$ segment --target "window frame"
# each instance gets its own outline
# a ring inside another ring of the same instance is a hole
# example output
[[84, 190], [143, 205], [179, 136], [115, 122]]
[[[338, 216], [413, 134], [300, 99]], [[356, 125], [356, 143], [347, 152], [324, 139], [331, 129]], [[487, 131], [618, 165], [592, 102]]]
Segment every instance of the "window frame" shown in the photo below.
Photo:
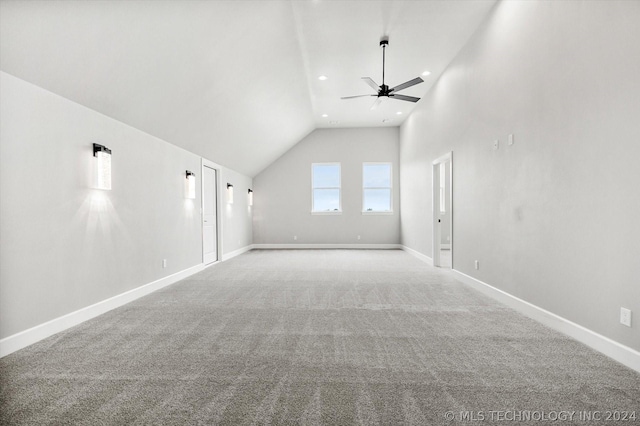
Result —
[[[338, 215], [342, 214], [342, 181], [341, 177], [342, 173], [341, 162], [316, 162], [311, 164], [311, 215]], [[338, 210], [331, 210], [327, 211], [315, 210], [315, 202], [314, 191], [317, 189], [337, 189], [339, 196], [339, 206]], [[314, 187], [314, 166], [338, 166], [338, 187]]]
[[[362, 214], [365, 215], [394, 215], [393, 204], [393, 162], [363, 162], [362, 165]], [[390, 210], [386, 211], [365, 211], [365, 189], [388, 189], [390, 194], [389, 204]], [[389, 178], [390, 186], [386, 187], [365, 187], [365, 167], [371, 165], [371, 166], [378, 165], [389, 165]]]

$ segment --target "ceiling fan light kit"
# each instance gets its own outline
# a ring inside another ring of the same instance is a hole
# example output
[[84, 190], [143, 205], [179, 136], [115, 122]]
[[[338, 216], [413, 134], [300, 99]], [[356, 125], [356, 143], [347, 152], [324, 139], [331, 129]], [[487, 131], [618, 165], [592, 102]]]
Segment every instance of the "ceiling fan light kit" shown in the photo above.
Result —
[[385, 51], [389, 43], [388, 37], [384, 37], [379, 41], [383, 51], [382, 84], [378, 86], [376, 82], [369, 77], [362, 77], [363, 81], [375, 90], [378, 94], [371, 94], [342, 97], [341, 99], [350, 99], [364, 97], [372, 97], [374, 96], [378, 98], [372, 106], [371, 109], [375, 109], [380, 103], [383, 97], [417, 103], [421, 98], [398, 94], [397, 92], [421, 83], [424, 81], [421, 77], [417, 77], [404, 83], [391, 88], [385, 84]]

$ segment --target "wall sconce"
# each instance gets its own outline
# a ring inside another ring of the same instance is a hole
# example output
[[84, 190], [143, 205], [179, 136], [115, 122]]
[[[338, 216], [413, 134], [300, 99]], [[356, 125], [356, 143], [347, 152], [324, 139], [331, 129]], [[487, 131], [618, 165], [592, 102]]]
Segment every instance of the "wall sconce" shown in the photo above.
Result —
[[185, 193], [185, 197], [189, 199], [194, 199], [196, 198], [196, 194], [195, 175], [194, 173], [188, 170], [186, 170], [186, 178]]
[[233, 204], [233, 185], [229, 183], [227, 183], [228, 202], [229, 204]]
[[248, 189], [248, 204], [249, 206], [253, 206], [253, 191], [252, 189]]
[[111, 157], [112, 151], [107, 147], [94, 143], [93, 146], [93, 156], [95, 159], [95, 175], [94, 184], [96, 189], [110, 190], [112, 189], [111, 184]]

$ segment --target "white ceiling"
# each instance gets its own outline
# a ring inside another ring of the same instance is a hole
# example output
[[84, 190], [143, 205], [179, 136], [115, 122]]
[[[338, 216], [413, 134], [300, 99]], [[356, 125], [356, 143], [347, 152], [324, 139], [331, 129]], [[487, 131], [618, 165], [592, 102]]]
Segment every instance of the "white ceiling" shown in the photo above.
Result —
[[[271, 1], [138, 1], [1, 1], [0, 6], [0, 68], [4, 71], [252, 177], [317, 127], [340, 127], [398, 126], [414, 107], [413, 103], [387, 99], [375, 110], [370, 110], [374, 97], [340, 101], [339, 97], [374, 92], [359, 79], [367, 75], [381, 85], [382, 53], [378, 43], [382, 35], [389, 35], [385, 83], [394, 86], [418, 76], [427, 69], [432, 73], [424, 82], [401, 93], [422, 98], [485, 17], [496, 0], [358, 1], [315, 0]], [[320, 75], [327, 75], [327, 81], [317, 80]]]

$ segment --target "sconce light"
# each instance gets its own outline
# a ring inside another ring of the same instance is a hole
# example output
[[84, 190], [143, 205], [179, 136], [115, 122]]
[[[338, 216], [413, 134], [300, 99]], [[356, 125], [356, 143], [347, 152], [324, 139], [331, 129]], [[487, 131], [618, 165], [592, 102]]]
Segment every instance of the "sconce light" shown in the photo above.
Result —
[[248, 204], [249, 206], [253, 206], [253, 191], [252, 189], [248, 189]]
[[195, 186], [195, 175], [192, 171], [186, 170], [186, 180], [185, 193], [185, 197], [189, 199], [195, 199], [196, 193]]
[[94, 170], [95, 168], [95, 175], [94, 184], [97, 189], [111, 190], [111, 157], [112, 151], [107, 147], [94, 143], [93, 146], [93, 155], [95, 163]]
[[228, 201], [229, 204], [233, 204], [233, 185], [229, 183], [227, 183]]

